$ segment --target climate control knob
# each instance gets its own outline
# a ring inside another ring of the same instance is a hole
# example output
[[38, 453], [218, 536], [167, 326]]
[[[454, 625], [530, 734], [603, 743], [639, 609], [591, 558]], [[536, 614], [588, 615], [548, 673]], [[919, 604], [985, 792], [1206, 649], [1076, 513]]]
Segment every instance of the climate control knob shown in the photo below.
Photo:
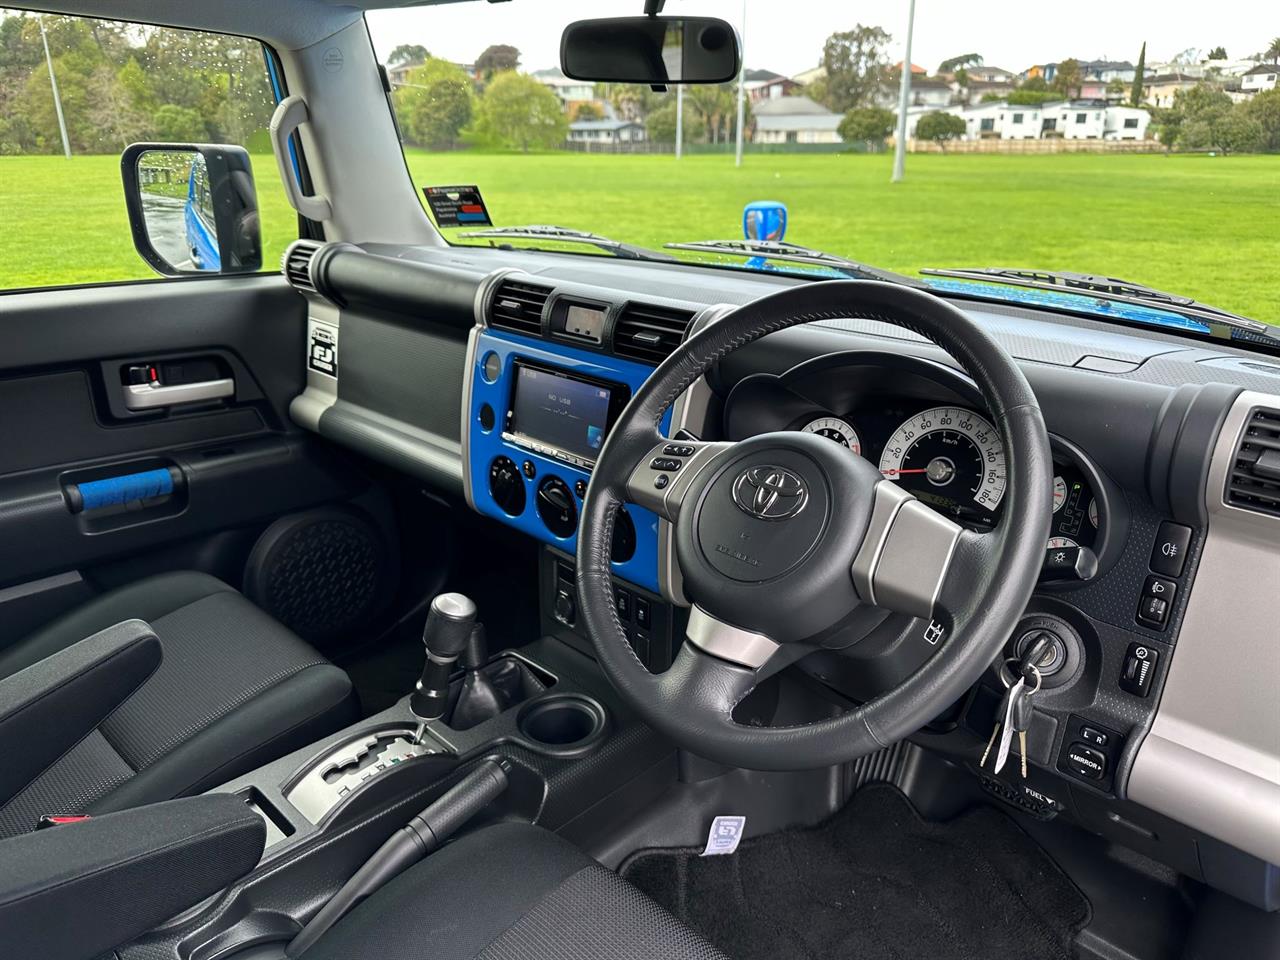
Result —
[[526, 494], [523, 479], [515, 462], [506, 456], [499, 456], [491, 464], [489, 472], [489, 490], [495, 502], [508, 515], [517, 516], [524, 512], [526, 504]]
[[574, 534], [577, 524], [577, 509], [573, 494], [567, 483], [559, 477], [552, 475], [545, 478], [538, 486], [536, 498], [536, 509], [547, 528], [556, 536], [566, 538]]

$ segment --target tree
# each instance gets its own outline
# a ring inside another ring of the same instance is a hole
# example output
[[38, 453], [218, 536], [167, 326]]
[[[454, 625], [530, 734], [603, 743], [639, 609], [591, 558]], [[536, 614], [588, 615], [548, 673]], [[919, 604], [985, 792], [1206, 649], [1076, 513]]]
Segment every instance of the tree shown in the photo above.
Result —
[[550, 88], [527, 75], [506, 71], [494, 75], [479, 102], [476, 113], [478, 130], [508, 147], [526, 152], [532, 148], [552, 149], [561, 145], [567, 133], [567, 122], [559, 100]]
[[983, 64], [983, 56], [977, 53], [969, 53], [959, 56], [950, 58], [941, 62], [937, 69], [938, 74], [952, 73], [967, 66], [975, 66]]
[[822, 64], [826, 72], [826, 106], [838, 113], [844, 113], [853, 108], [872, 105], [888, 76], [888, 61], [885, 47], [892, 39], [890, 34], [878, 27], [858, 24], [852, 31], [833, 33], [824, 43]]
[[918, 120], [915, 133], [916, 138], [938, 143], [944, 149], [947, 142], [964, 136], [966, 129], [965, 121], [960, 117], [940, 111], [934, 111], [925, 114]]
[[1130, 95], [1130, 104], [1135, 107], [1139, 106], [1143, 101], [1145, 74], [1145, 40], [1141, 48], [1140, 53], [1135, 71], [1135, 75]]
[[[702, 142], [715, 143], [727, 141], [732, 136], [732, 126], [736, 119], [736, 98], [732, 84], [717, 85], [696, 85], [689, 88], [685, 96], [686, 105], [693, 110], [701, 129], [700, 135], [696, 135], [691, 138]], [[744, 113], [744, 125], [748, 118]]]
[[1249, 100], [1238, 105], [1233, 109], [1240, 110], [1258, 124], [1261, 135], [1258, 149], [1268, 152], [1280, 152], [1280, 86], [1267, 91], [1257, 93]]
[[613, 107], [616, 114], [622, 119], [642, 121], [650, 111], [664, 101], [663, 95], [653, 92], [651, 85], [645, 84], [606, 83], [597, 85], [595, 92], [598, 99], [606, 100]]
[[1228, 58], [1226, 50], [1223, 46], [1217, 46], [1210, 51], [1207, 57], [1210, 60], [1225, 60]]
[[598, 104], [590, 101], [585, 101], [578, 104], [575, 109], [574, 118], [575, 121], [591, 121], [604, 119], [604, 112]]
[[162, 141], [195, 142], [205, 141], [208, 137], [208, 129], [204, 119], [199, 112], [193, 109], [172, 104], [165, 104], [157, 109], [152, 119], [152, 129], [157, 139]]
[[1273, 62], [1280, 58], [1280, 37], [1276, 37], [1270, 41], [1268, 48], [1264, 52], [1262, 58], [1268, 62]]
[[[647, 138], [659, 143], [674, 143], [676, 130], [676, 97], [670, 97], [661, 105], [650, 112], [644, 120]], [[687, 101], [684, 106], [683, 131], [686, 140], [697, 131], [698, 119]]]
[[386, 62], [390, 66], [397, 66], [423, 63], [431, 57], [428, 51], [422, 44], [402, 44], [395, 47], [389, 55]]
[[869, 107], [871, 108], [855, 108], [847, 112], [838, 126], [838, 132], [845, 141], [865, 141], [882, 143], [893, 132], [896, 122], [895, 114], [888, 109]]
[[1118, 78], [1114, 78], [1106, 85], [1106, 94], [1108, 101], [1114, 102], [1118, 102], [1123, 99], [1125, 92], [1125, 83]]
[[1172, 107], [1162, 113], [1161, 120], [1161, 139], [1166, 145], [1189, 149], [1205, 149], [1216, 148], [1217, 132], [1232, 109], [1232, 101], [1227, 93], [1203, 83], [1189, 89], [1177, 91]]
[[[1012, 105], [1038, 106], [1044, 103], [1058, 98], [1059, 94], [1053, 91], [1041, 89], [1031, 89], [1029, 83], [1010, 92], [1007, 98], [1007, 102]], [[995, 99], [1001, 99], [998, 95]]]
[[1083, 81], [1083, 77], [1079, 62], [1073, 58], [1068, 58], [1058, 64], [1053, 83], [1054, 88], [1058, 91], [1067, 99], [1073, 99], [1078, 98]]
[[954, 70], [954, 76], [955, 82], [963, 88], [967, 88], [970, 81], [968, 70], [962, 67]]
[[442, 59], [429, 58], [421, 65], [409, 71], [405, 84], [397, 89], [394, 95], [397, 115], [401, 121], [403, 131], [411, 141], [426, 147], [447, 148], [456, 145], [461, 131], [471, 119], [473, 111], [473, 89], [471, 78], [459, 67]]
[[520, 52], [516, 47], [505, 44], [498, 44], [487, 47], [476, 59], [475, 66], [478, 75], [482, 77], [486, 82], [497, 74], [518, 69], [520, 60]]

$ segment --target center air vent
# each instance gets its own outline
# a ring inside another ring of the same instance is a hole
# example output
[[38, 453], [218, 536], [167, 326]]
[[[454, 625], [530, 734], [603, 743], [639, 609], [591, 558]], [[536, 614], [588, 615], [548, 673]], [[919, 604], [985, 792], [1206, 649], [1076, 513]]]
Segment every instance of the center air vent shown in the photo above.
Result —
[[682, 341], [693, 317], [692, 311], [643, 304], [631, 303], [625, 307], [619, 317], [614, 331], [613, 342], [614, 353], [619, 356], [635, 359], [648, 363], [658, 364], [675, 351]]
[[1255, 409], [1252, 413], [1239, 443], [1227, 482], [1226, 501], [1229, 505], [1280, 518], [1280, 410]]
[[305, 293], [315, 293], [315, 287], [310, 275], [310, 264], [320, 244], [313, 241], [299, 240], [291, 244], [285, 253], [282, 263], [282, 270], [289, 283], [297, 289]]
[[489, 320], [490, 326], [539, 337], [542, 331], [542, 311], [551, 293], [551, 288], [509, 279], [499, 283], [493, 297]]

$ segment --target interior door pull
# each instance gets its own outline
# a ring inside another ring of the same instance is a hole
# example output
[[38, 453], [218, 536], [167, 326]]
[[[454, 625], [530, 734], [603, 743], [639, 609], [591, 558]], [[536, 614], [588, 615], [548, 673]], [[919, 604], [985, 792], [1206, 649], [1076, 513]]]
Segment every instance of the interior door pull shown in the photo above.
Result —
[[155, 409], [174, 405], [209, 401], [234, 396], [235, 384], [231, 377], [212, 380], [170, 385], [161, 385], [154, 383], [125, 384], [125, 407], [134, 411]]

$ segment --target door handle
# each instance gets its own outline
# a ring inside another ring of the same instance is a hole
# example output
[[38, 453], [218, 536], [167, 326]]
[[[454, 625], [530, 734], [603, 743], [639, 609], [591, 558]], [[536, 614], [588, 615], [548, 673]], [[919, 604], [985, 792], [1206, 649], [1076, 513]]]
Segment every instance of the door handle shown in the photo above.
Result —
[[170, 385], [162, 385], [151, 383], [125, 384], [125, 407], [134, 411], [149, 410], [181, 404], [209, 401], [234, 396], [235, 384], [231, 377], [212, 380]]

